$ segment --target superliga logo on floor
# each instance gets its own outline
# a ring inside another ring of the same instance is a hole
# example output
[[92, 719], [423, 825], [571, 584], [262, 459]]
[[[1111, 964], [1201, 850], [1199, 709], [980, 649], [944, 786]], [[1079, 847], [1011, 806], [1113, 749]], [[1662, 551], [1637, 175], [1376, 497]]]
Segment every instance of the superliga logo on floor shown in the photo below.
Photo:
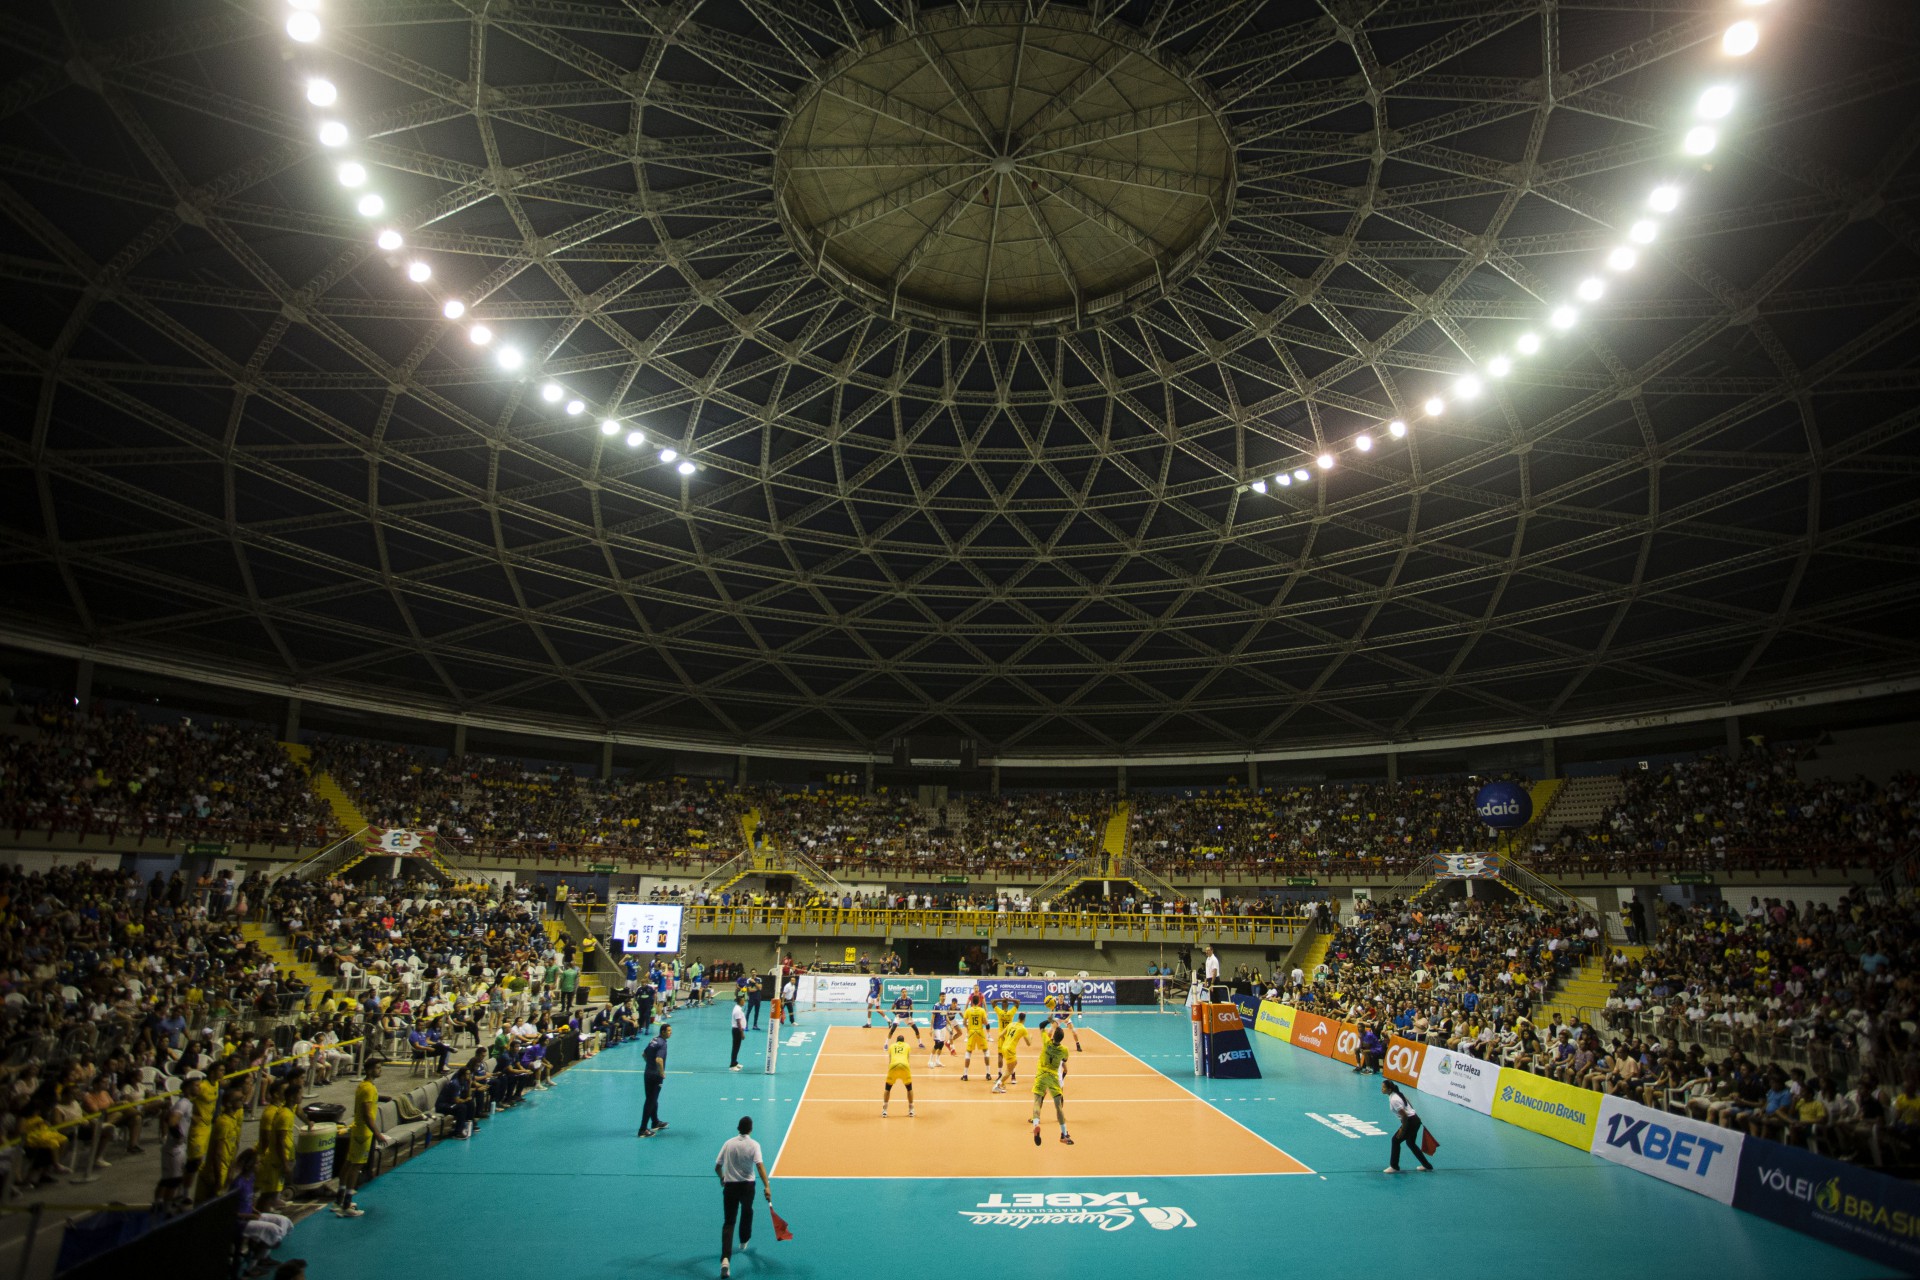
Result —
[[1145, 1197], [1135, 1192], [1066, 1192], [1009, 1194], [996, 1192], [970, 1210], [957, 1211], [974, 1225], [1003, 1226], [1021, 1230], [1036, 1226], [1088, 1225], [1107, 1232], [1123, 1230], [1138, 1220], [1157, 1230], [1172, 1230], [1197, 1226], [1191, 1214], [1179, 1207], [1150, 1205]]

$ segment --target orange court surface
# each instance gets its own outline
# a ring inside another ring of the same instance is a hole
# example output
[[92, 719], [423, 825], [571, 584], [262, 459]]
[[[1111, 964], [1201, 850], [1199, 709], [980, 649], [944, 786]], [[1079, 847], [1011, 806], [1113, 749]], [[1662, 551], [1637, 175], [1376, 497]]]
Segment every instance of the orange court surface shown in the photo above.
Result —
[[939, 1068], [929, 1067], [927, 1051], [916, 1044], [913, 1055], [915, 1117], [909, 1118], [904, 1087], [895, 1085], [887, 1119], [879, 1114], [887, 1063], [883, 1029], [829, 1027], [771, 1172], [777, 1178], [1133, 1177], [1306, 1174], [1314, 1171], [1101, 1034], [1083, 1027], [1065, 1079], [1067, 1122], [1075, 1145], [1060, 1144], [1051, 1098], [1042, 1107], [1041, 1145], [1031, 1141], [1032, 1078], [1038, 1059], [1038, 1035], [1019, 1060], [1019, 1078], [1004, 1095], [991, 1092], [992, 1074], [976, 1058], [968, 1081], [961, 1081], [960, 1054]]

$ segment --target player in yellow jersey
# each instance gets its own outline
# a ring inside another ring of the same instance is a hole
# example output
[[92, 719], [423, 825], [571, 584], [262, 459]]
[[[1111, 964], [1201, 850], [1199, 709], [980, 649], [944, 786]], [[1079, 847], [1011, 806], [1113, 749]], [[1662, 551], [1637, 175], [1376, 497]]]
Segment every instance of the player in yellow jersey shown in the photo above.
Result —
[[353, 1203], [354, 1190], [365, 1178], [365, 1169], [375, 1142], [385, 1145], [387, 1139], [378, 1129], [377, 1121], [379, 1100], [376, 1082], [380, 1073], [380, 1059], [368, 1059], [363, 1080], [356, 1086], [352, 1108], [352, 1123], [349, 1129], [349, 1146], [345, 1170], [341, 1173], [339, 1197], [334, 1209], [335, 1215], [345, 1218], [362, 1216], [365, 1212]]
[[977, 992], [971, 998], [962, 1016], [966, 1033], [962, 1080], [967, 1080], [972, 1055], [976, 1049], [981, 1053], [983, 1064], [983, 1073], [987, 1073], [987, 1013]]
[[1020, 1045], [1031, 1041], [1031, 1035], [1026, 1023], [1026, 1014], [1017, 1014], [1017, 1020], [1003, 1031], [999, 1043], [1000, 1056], [1003, 1065], [1000, 1076], [993, 1088], [993, 1092], [1006, 1092], [1007, 1082], [1017, 1082], [1017, 1058]]
[[[1043, 1041], [1048, 1038], [1050, 1030], [1064, 1029], [1064, 1033], [1071, 1036], [1073, 1042], [1072, 1051], [1082, 1051], [1082, 1046], [1078, 1037], [1077, 1027], [1074, 1023], [1070, 1009], [1064, 1000], [1055, 1007], [1050, 1026], [1042, 1030]], [[1063, 1039], [1062, 1044], [1063, 1060], [1058, 1069], [1063, 1082], [1067, 1072], [1066, 1051]]]
[[1034, 1144], [1042, 1145], [1040, 1115], [1046, 1097], [1051, 1095], [1060, 1127], [1060, 1142], [1072, 1146], [1073, 1140], [1068, 1131], [1064, 1113], [1064, 1096], [1061, 1076], [1067, 1057], [1065, 1028], [1056, 1023], [1048, 1034], [1043, 1034], [1043, 1044], [1033, 1087], [1033, 1104], [1030, 1116]]
[[884, 1089], [881, 1116], [886, 1118], [892, 1089], [896, 1081], [904, 1083], [909, 1105], [908, 1116], [914, 1117], [912, 1076], [910, 1062], [911, 1049], [904, 1034], [896, 1034], [886, 1047], [889, 1061]]
[[[1016, 1016], [1019, 1008], [1019, 1000], [1003, 996], [996, 999], [992, 1005], [996, 1021], [996, 1043], [1006, 1035]], [[1003, 1055], [998, 1063], [1004, 1072], [1005, 1061]]]

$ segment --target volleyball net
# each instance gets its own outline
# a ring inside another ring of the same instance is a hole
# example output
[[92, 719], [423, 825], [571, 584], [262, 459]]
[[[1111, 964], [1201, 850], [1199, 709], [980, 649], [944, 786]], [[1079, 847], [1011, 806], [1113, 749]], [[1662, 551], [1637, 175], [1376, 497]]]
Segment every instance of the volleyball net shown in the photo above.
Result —
[[1009, 1000], [1028, 1012], [1066, 1006], [1084, 1013], [1124, 1009], [1175, 1007], [1186, 1004], [1189, 986], [1186, 979], [1167, 976], [1077, 976], [1069, 974], [1006, 977], [889, 975], [810, 973], [797, 977], [797, 1004], [801, 1010], [865, 1009], [870, 999], [877, 999], [884, 1014], [903, 993], [912, 1000], [915, 1016], [924, 1026], [936, 1006], [954, 1005], [964, 1008], [976, 993], [986, 1005]]

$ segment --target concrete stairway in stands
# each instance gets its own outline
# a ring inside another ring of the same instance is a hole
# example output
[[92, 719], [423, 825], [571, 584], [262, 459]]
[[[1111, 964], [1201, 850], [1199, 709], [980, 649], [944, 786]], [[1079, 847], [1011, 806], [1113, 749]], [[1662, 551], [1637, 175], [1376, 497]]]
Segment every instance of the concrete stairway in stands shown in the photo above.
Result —
[[[1547, 995], [1534, 1017], [1536, 1024], [1546, 1024], [1554, 1013], [1559, 1013], [1564, 1021], [1570, 1023], [1581, 1017], [1592, 1018], [1592, 1011], [1602, 1008], [1614, 989], [1608, 978], [1603, 956], [1586, 959], [1572, 975], [1549, 990]], [[1623, 952], [1636, 961], [1646, 955], [1647, 947], [1622, 945], [1612, 948]]]
[[1608, 808], [1617, 802], [1625, 790], [1619, 777], [1611, 775], [1567, 779], [1540, 814], [1536, 827], [1538, 838], [1551, 842], [1567, 829], [1580, 829], [1592, 826]]
[[283, 971], [291, 972], [310, 987], [309, 1005], [316, 1004], [333, 990], [332, 982], [311, 965], [298, 959], [287, 939], [279, 934], [268, 932], [265, 926], [250, 922], [241, 924], [242, 940], [254, 943]]
[[[581, 998], [590, 1003], [602, 1003], [608, 999], [607, 987], [598, 974], [591, 974], [582, 966], [578, 988], [584, 994]], [[574, 931], [561, 921], [550, 916], [543, 923], [550, 943], [556, 951], [561, 949], [563, 942], [570, 938], [575, 942], [576, 961], [580, 956], [579, 938], [574, 936]]]
[[1127, 851], [1131, 808], [1130, 802], [1122, 800], [1115, 804], [1106, 821], [1103, 832], [1102, 849], [1107, 872], [1110, 877], [1118, 878], [1121, 860]]

